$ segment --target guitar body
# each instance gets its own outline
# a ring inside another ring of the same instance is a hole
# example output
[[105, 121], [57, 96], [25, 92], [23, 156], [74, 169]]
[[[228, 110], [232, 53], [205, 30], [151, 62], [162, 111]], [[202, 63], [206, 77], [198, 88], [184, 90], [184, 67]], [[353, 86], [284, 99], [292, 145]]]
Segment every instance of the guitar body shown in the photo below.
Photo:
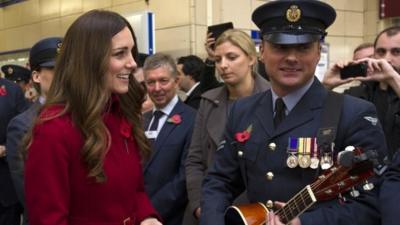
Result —
[[265, 205], [261, 203], [253, 203], [251, 204], [237, 205], [231, 206], [226, 210], [225, 215], [225, 224], [230, 225], [264, 225], [269, 212]]

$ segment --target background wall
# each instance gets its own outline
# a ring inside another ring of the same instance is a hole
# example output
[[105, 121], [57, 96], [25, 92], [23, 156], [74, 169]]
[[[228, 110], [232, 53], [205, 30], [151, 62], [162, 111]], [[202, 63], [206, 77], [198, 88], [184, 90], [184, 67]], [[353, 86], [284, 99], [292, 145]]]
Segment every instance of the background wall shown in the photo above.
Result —
[[[156, 43], [156, 50], [170, 53], [175, 57], [188, 54], [196, 54], [205, 57], [204, 44], [206, 30], [208, 25], [229, 21], [233, 22], [235, 27], [248, 31], [257, 27], [251, 22], [251, 14], [254, 9], [269, 0], [139, 0], [28, 0], [23, 2], [0, 9], [0, 64], [6, 63], [9, 57], [13, 57], [13, 63], [22, 64], [26, 63], [27, 52], [32, 45], [41, 38], [51, 36], [63, 36], [68, 27], [78, 16], [87, 11], [96, 8], [109, 9], [128, 16], [137, 11], [149, 10], [155, 13]], [[323, 0], [337, 9], [337, 18], [332, 27], [328, 29], [328, 36], [326, 40], [330, 46], [329, 59], [330, 63], [340, 60], [351, 59], [354, 47], [363, 42], [373, 40], [378, 31], [392, 24], [392, 19], [378, 20], [378, 0]], [[11, 50], [12, 54], [8, 54]]]

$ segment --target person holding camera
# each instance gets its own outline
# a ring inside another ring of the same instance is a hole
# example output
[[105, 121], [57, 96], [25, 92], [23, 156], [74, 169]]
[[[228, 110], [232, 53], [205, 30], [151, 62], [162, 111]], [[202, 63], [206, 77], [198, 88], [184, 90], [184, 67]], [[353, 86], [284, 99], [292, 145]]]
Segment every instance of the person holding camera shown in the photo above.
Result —
[[[391, 159], [396, 151], [400, 146], [400, 115], [400, 75], [400, 26], [394, 26], [386, 29], [379, 33], [376, 38], [374, 44], [374, 57], [361, 59], [356, 61], [342, 62], [337, 63], [330, 68], [324, 76], [323, 83], [326, 88], [332, 89], [340, 85], [355, 80], [363, 81], [359, 86], [348, 88], [344, 93], [370, 101], [376, 106], [379, 120], [383, 127], [388, 148], [388, 157]], [[346, 70], [346, 66], [354, 65], [357, 64], [361, 67], [365, 66], [364, 74], [359, 74], [363, 72], [353, 72], [348, 79], [340, 76], [341, 71]]]

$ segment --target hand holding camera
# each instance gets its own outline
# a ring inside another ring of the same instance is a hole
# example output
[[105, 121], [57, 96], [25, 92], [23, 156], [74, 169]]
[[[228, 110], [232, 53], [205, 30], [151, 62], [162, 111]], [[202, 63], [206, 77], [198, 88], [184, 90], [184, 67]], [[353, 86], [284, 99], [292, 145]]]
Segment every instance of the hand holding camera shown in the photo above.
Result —
[[351, 82], [351, 81], [355, 80], [354, 76], [348, 76], [349, 72], [350, 73], [352, 73], [355, 71], [347, 71], [350, 69], [345, 69], [344, 71], [344, 75], [347, 75], [347, 77], [341, 76], [341, 73], [343, 73], [343, 69], [351, 65], [352, 65], [353, 61], [341, 61], [336, 63], [327, 70], [325, 74], [322, 82], [325, 87], [329, 89], [332, 89], [340, 85]]
[[383, 59], [373, 59], [367, 58], [369, 59], [362, 59], [362, 62], [366, 64], [368, 68], [368, 73], [366, 77], [362, 77], [358, 78], [358, 80], [363, 81], [367, 81], [371, 80], [390, 84], [393, 80], [398, 78], [399, 74], [396, 70], [387, 60]]
[[340, 69], [340, 78], [343, 80], [354, 77], [367, 77], [368, 65], [366, 62], [359, 62], [361, 63], [356, 63], [347, 65]]

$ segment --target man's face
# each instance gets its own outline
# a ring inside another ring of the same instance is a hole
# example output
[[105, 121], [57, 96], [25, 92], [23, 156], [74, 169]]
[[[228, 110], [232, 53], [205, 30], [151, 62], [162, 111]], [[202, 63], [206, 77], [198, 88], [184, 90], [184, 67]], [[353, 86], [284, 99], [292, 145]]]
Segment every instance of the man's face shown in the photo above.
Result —
[[384, 32], [379, 38], [376, 43], [375, 50], [375, 58], [380, 59], [385, 59], [398, 71], [400, 71], [400, 33], [397, 33], [397, 34], [393, 36], [389, 36], [385, 33]]
[[291, 45], [275, 44], [265, 41], [264, 40], [261, 55], [261, 61], [263, 61], [265, 65], [266, 71], [269, 76], [273, 90], [280, 96], [284, 96], [293, 91], [303, 86], [313, 78], [316, 66], [320, 58], [320, 46], [319, 42], [315, 42], [303, 44], [295, 44]]
[[353, 56], [353, 60], [357, 60], [365, 58], [372, 58], [374, 55], [374, 47], [372, 46], [370, 47], [363, 48], [355, 52], [354, 52]]
[[46, 96], [50, 88], [54, 75], [54, 68], [46, 68], [44, 67], [40, 69], [40, 73], [39, 71], [33, 71], [32, 74], [32, 78], [34, 82], [39, 83], [40, 87], [41, 93], [43, 96]]
[[148, 94], [153, 102], [157, 108], [164, 108], [172, 99], [176, 93], [177, 82], [177, 78], [173, 76], [167, 66], [162, 66], [152, 70], [145, 71], [145, 80]]
[[180, 89], [185, 92], [189, 91], [191, 87], [190, 76], [189, 76], [185, 74], [184, 73], [182, 69], [183, 68], [183, 64], [177, 64], [178, 78], [178, 84]]

